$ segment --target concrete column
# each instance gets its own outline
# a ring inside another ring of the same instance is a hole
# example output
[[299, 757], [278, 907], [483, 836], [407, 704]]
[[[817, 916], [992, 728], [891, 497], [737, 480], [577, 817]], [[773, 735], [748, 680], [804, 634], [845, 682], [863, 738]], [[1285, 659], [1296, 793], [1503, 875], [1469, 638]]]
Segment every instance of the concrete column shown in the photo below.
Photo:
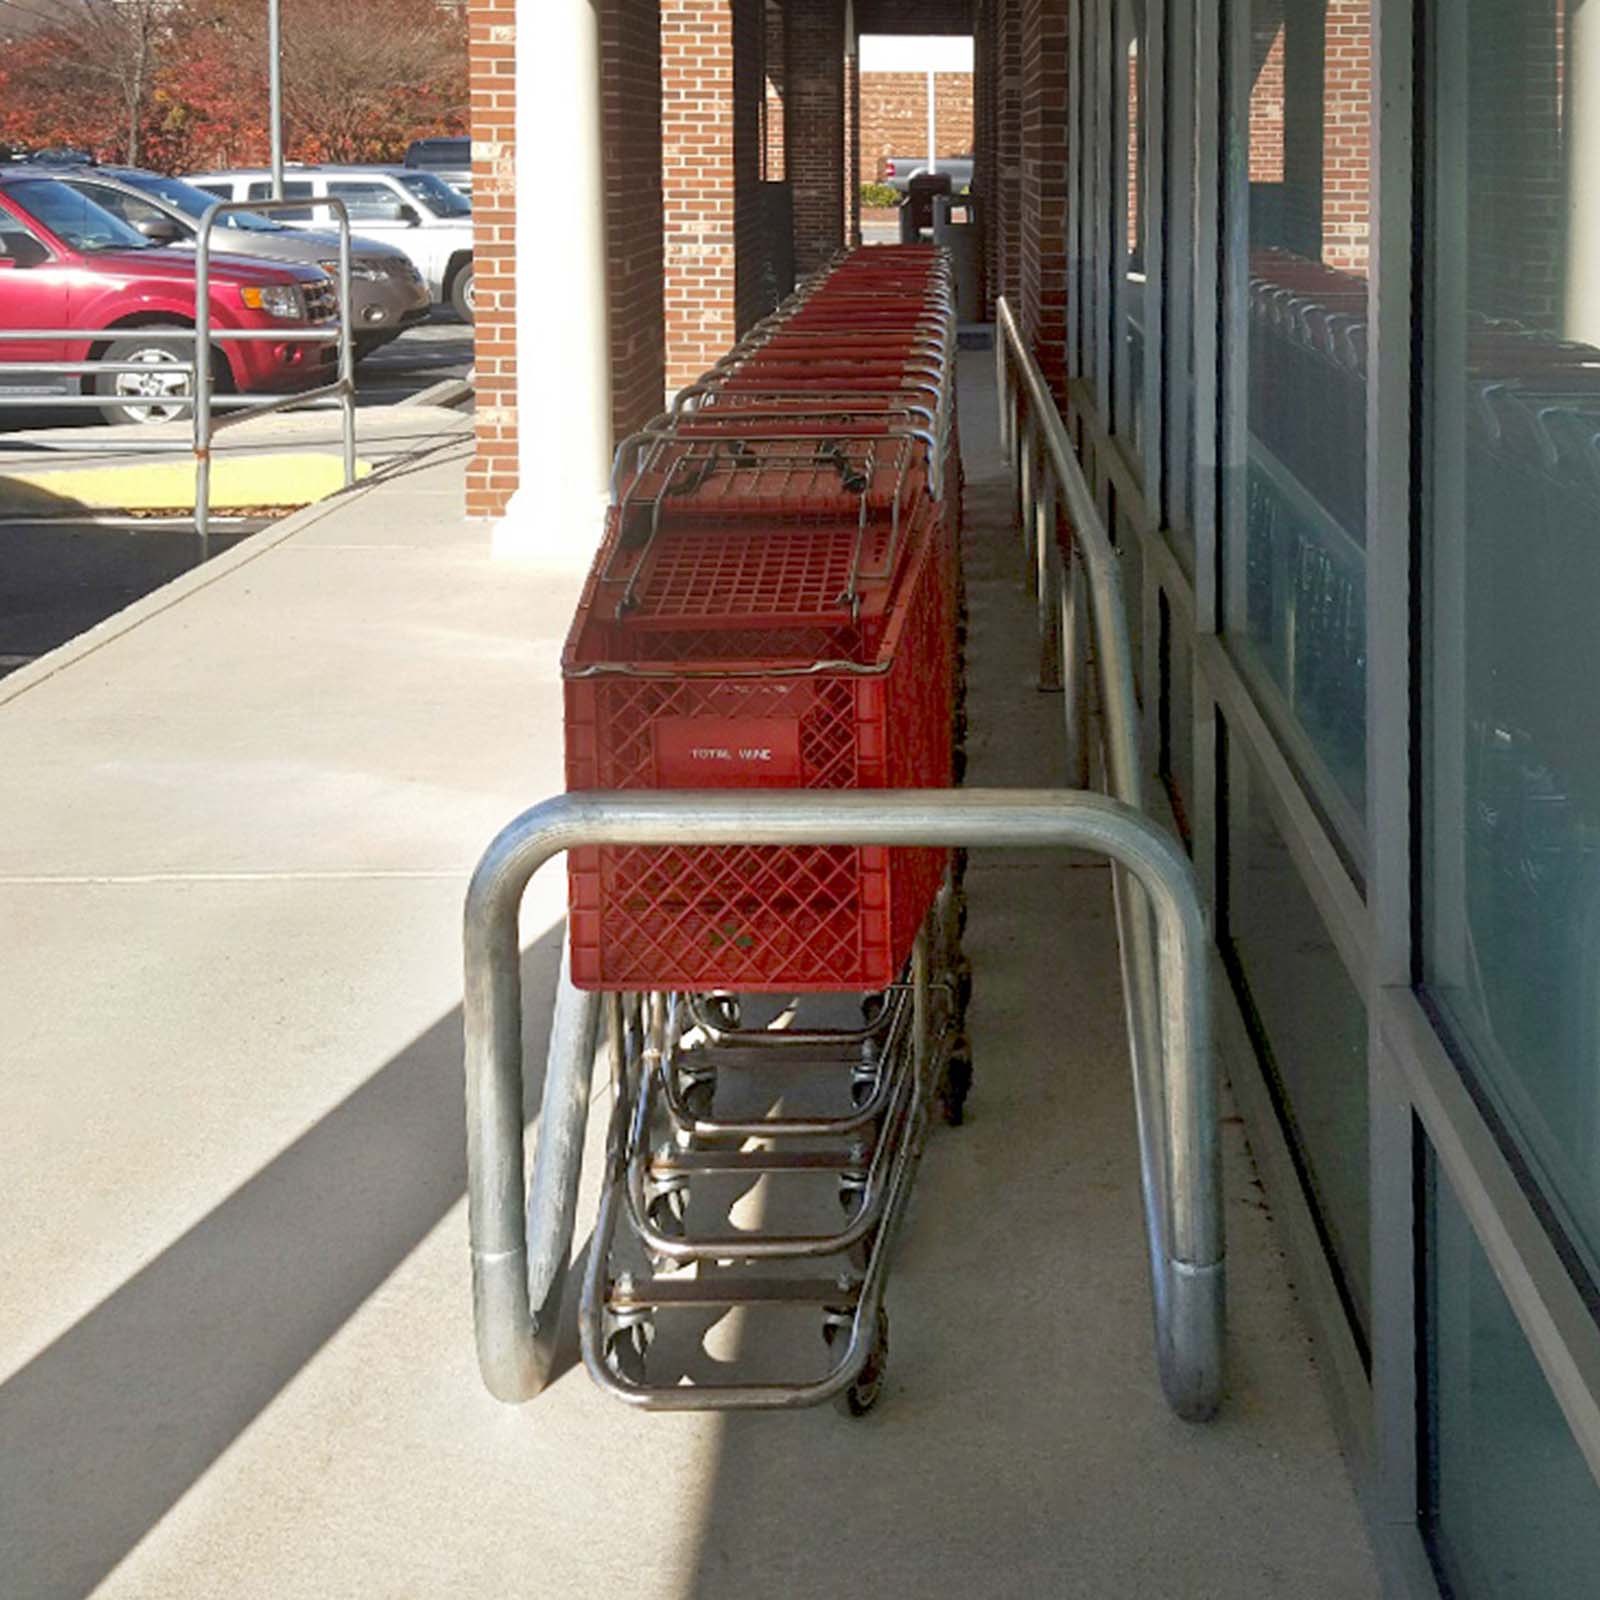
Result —
[[1563, 335], [1567, 338], [1600, 345], [1600, 0], [1576, 0], [1567, 18], [1565, 89], [1566, 169], [1565, 267]]
[[495, 532], [496, 551], [574, 570], [586, 567], [598, 542], [611, 462], [611, 367], [606, 264], [606, 203], [602, 151], [601, 48], [599, 17], [593, 0], [518, 0], [516, 74], [517, 204], [516, 331], [519, 486]]

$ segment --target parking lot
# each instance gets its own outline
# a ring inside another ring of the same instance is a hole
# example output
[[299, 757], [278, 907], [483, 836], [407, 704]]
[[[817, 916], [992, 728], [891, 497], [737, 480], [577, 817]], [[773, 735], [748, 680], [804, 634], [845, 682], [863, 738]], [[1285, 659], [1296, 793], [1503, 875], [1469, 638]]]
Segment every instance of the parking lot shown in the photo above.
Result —
[[[5, 488], [4, 473], [110, 457], [123, 459], [140, 454], [139, 440], [128, 440], [129, 429], [108, 430], [93, 409], [6, 410], [0, 410], [0, 678], [75, 636], [265, 525], [260, 517], [217, 517], [208, 543], [202, 548], [188, 518], [87, 514], [72, 506], [23, 509]], [[358, 404], [365, 409], [397, 405], [447, 379], [465, 377], [472, 363], [472, 329], [444, 312], [369, 357], [357, 368]], [[389, 454], [411, 446], [406, 438], [391, 443], [379, 436], [364, 454]], [[160, 438], [159, 449], [166, 455], [187, 450], [187, 440]], [[182, 425], [166, 425], [160, 434], [182, 433]]]

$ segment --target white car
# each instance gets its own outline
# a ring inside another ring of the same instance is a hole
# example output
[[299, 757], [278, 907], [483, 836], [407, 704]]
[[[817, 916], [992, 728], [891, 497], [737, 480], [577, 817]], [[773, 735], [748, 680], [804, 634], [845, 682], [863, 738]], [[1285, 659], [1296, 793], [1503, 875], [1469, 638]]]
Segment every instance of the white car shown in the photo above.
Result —
[[[345, 203], [352, 231], [395, 245], [411, 259], [427, 283], [434, 302], [451, 308], [466, 321], [474, 320], [472, 204], [431, 172], [397, 166], [291, 166], [285, 171], [284, 199], [308, 201], [302, 211], [271, 212], [274, 219], [308, 229], [327, 229], [333, 217], [328, 207], [315, 204], [320, 197], [336, 196]], [[262, 168], [186, 175], [189, 184], [224, 199], [261, 201], [272, 196], [271, 173]]]

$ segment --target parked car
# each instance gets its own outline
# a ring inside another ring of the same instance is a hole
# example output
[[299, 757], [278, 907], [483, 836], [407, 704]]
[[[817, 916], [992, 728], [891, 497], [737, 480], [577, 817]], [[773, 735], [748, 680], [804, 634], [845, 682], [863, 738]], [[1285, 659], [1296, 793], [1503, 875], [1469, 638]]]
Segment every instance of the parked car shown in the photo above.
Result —
[[[902, 195], [907, 193], [911, 179], [931, 171], [925, 152], [921, 157], [885, 156], [883, 165], [882, 182], [894, 188]], [[952, 192], [959, 193], [969, 188], [973, 177], [974, 158], [970, 154], [938, 158], [932, 170], [951, 176]]]
[[[60, 168], [51, 175], [128, 223], [151, 242], [192, 250], [198, 235], [198, 221], [217, 198], [178, 179], [138, 169], [92, 165]], [[426, 283], [409, 258], [397, 247], [351, 234], [352, 337], [358, 360], [428, 316], [431, 299]], [[306, 232], [265, 216], [240, 211], [218, 219], [211, 232], [213, 252], [313, 264], [337, 278], [339, 247], [338, 233]]]
[[[473, 236], [471, 204], [433, 173], [401, 166], [329, 167], [295, 165], [286, 174], [283, 197], [308, 201], [302, 213], [275, 213], [278, 219], [308, 229], [326, 225], [331, 211], [313, 202], [334, 195], [345, 202], [353, 229], [392, 244], [406, 253], [422, 274], [436, 303], [449, 306], [466, 321], [473, 316]], [[263, 169], [189, 175], [188, 182], [211, 194], [234, 200], [262, 200], [272, 195], [271, 175]]]
[[[191, 375], [171, 369], [192, 359], [193, 340], [162, 335], [193, 326], [196, 297], [196, 265], [193, 254], [156, 245], [129, 225], [50, 175], [12, 165], [0, 170], [0, 381], [13, 393], [97, 396], [109, 422], [154, 422], [187, 415]], [[336, 292], [326, 273], [316, 266], [225, 255], [211, 265], [210, 314], [216, 328], [283, 332], [334, 323], [337, 316]], [[218, 388], [243, 392], [289, 392], [329, 381], [337, 359], [333, 343], [264, 339], [218, 344], [213, 352]], [[7, 363], [100, 361], [150, 367], [148, 371], [91, 375], [7, 373]], [[50, 341], [7, 340], [7, 331], [81, 329], [81, 337]]]
[[432, 137], [413, 141], [406, 151], [403, 164], [409, 168], [433, 172], [458, 192], [470, 200], [471, 194], [472, 170], [471, 141], [470, 137]]

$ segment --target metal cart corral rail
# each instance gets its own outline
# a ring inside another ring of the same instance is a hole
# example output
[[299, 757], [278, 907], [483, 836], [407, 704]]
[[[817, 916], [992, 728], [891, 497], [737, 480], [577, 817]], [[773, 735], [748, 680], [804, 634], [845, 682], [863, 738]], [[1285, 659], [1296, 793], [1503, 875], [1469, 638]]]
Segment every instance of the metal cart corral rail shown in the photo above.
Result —
[[[470, 1229], [480, 1370], [491, 1392], [508, 1403], [532, 1399], [547, 1380], [573, 1234], [589, 1089], [606, 996], [576, 991], [563, 971], [549, 1051], [532, 1188], [525, 1178], [519, 907], [532, 874], [557, 854], [583, 846], [715, 845], [1074, 848], [1105, 856], [1135, 879], [1155, 916], [1158, 1048], [1135, 1059], [1138, 1101], [1161, 1107], [1159, 1142], [1141, 1142], [1158, 1368], [1164, 1392], [1179, 1416], [1203, 1421], [1218, 1409], [1223, 1379], [1224, 1257], [1215, 1075], [1210, 1038], [1207, 937], [1192, 868], [1175, 839], [1123, 803], [1078, 791], [722, 791], [569, 794], [546, 801], [510, 823], [491, 844], [473, 876], [465, 908], [465, 1024]], [[883, 1275], [874, 1250], [845, 1352], [822, 1385], [743, 1385], [719, 1390], [624, 1394], [659, 1409], [810, 1405], [854, 1383], [872, 1355], [869, 1332]], [[626, 1200], [626, 1136], [615, 1107], [594, 1257], [604, 1253], [604, 1231]], [[619, 1388], [595, 1348], [594, 1260], [583, 1314], [586, 1364], [604, 1387]], [[926, 936], [913, 963], [916, 995], [925, 996]], [[891, 1192], [881, 1251], [889, 1248], [896, 1212]]]

